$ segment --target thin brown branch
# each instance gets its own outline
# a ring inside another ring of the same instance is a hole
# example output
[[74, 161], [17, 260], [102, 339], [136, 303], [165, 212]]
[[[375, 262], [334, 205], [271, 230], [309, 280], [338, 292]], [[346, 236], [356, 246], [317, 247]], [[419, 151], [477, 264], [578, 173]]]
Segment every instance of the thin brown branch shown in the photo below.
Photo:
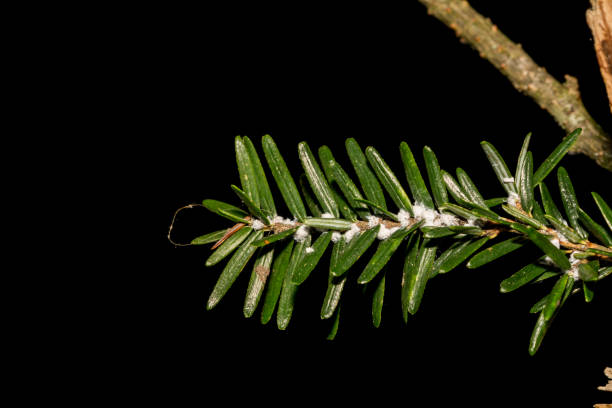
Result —
[[[545, 227], [538, 231], [545, 235], [555, 238], [559, 241], [559, 246], [569, 251], [578, 251], [582, 252], [587, 251], [592, 248], [609, 252], [609, 248], [588, 241], [578, 244], [573, 243], [568, 241], [555, 230], [551, 228]], [[501, 224], [491, 221], [485, 221], [485, 225], [482, 226], [482, 236], [487, 236], [494, 238], [500, 233], [505, 231], [507, 232], [520, 233], [520, 232]], [[265, 229], [272, 230], [275, 234], [294, 227], [304, 225], [298, 221], [293, 224], [275, 223]], [[396, 221], [380, 218], [379, 223], [390, 229], [403, 227], [401, 223]], [[361, 231], [365, 231], [375, 226], [368, 221], [356, 221], [355, 224]], [[612, 257], [601, 254], [591, 254], [595, 257], [608, 262], [612, 261]], [[421, 221], [416, 218], [409, 218], [407, 226], [411, 226]], [[513, 222], [513, 220], [504, 218], [506, 221]], [[460, 220], [461, 224], [466, 221]]]
[[587, 22], [593, 34], [594, 44], [595, 49], [600, 68], [600, 71], [605, 84], [610, 104], [610, 109], [612, 113], [612, 2], [609, 0], [591, 0], [592, 9], [587, 10], [586, 15]]
[[582, 133], [570, 152], [584, 154], [596, 161], [598, 165], [612, 171], [612, 140], [588, 113], [582, 102], [578, 88], [577, 80], [569, 75], [565, 76], [565, 82], [561, 83], [539, 66], [534, 61], [519, 45], [514, 43], [500, 31], [496, 25], [473, 9], [466, 0], [418, 0], [428, 8], [428, 13], [434, 16], [454, 30], [457, 36], [477, 50], [482, 58], [486, 59], [508, 78], [516, 89], [529, 96], [554, 117], [557, 122], [565, 131], [570, 132], [577, 128], [582, 128]]
[[170, 224], [168, 232], [168, 240], [174, 245], [178, 247], [181, 246], [190, 246], [193, 244], [188, 244], [176, 243], [176, 242], [172, 240], [171, 236], [175, 221], [178, 214], [180, 212], [185, 209], [188, 209], [193, 208], [199, 206], [203, 206], [199, 204], [190, 204], [185, 206], [184, 206], [176, 210], [172, 218], [171, 224]]

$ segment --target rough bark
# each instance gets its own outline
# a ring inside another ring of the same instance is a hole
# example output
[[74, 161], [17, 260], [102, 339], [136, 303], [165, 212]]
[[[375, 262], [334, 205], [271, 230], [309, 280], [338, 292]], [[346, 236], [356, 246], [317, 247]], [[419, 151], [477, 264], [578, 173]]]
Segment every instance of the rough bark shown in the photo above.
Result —
[[612, 1], [608, 0], [591, 0], [592, 9], [587, 10], [586, 15], [587, 22], [593, 34], [594, 44], [595, 49], [600, 68], [601, 73], [607, 92], [611, 113], [612, 111]]
[[584, 106], [579, 93], [577, 80], [569, 75], [565, 75], [565, 82], [561, 83], [539, 66], [535, 62], [519, 45], [514, 43], [500, 31], [496, 25], [473, 9], [466, 0], [418, 0], [427, 7], [428, 13], [434, 16], [454, 30], [457, 36], [477, 50], [482, 58], [486, 59], [508, 78], [516, 89], [532, 98], [544, 109], [550, 113], [561, 127], [568, 133], [577, 128], [582, 128], [582, 134], [569, 153], [582, 153], [594, 160], [602, 167], [612, 171], [612, 140], [589, 114]]

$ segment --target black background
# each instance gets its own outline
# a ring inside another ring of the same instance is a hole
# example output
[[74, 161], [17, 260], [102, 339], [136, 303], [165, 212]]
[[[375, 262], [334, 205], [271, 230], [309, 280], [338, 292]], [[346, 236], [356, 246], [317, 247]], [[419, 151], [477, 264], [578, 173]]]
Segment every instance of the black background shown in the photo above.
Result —
[[[334, 343], [325, 340], [329, 325], [318, 317], [326, 283], [326, 266], [317, 268], [298, 293], [293, 319], [285, 332], [259, 322], [259, 309], [251, 320], [242, 317], [242, 303], [250, 271], [244, 273], [214, 311], [205, 311], [205, 302], [223, 266], [204, 268], [208, 247], [173, 247], [165, 236], [175, 209], [210, 197], [238, 204], [228, 185], [239, 184], [232, 143], [235, 135], [248, 135], [259, 146], [261, 135], [272, 134], [295, 176], [301, 172], [295, 147], [306, 139], [313, 150], [328, 144], [340, 162], [348, 166], [343, 140], [354, 136], [362, 146], [374, 145], [399, 175], [403, 174], [397, 146], [407, 140], [423, 169], [422, 146], [432, 146], [444, 170], [465, 169], [488, 198], [504, 193], [479, 146], [480, 140], [492, 141], [513, 168], [525, 133], [533, 132], [531, 146], [536, 164], [543, 160], [565, 133], [540, 106], [514, 89], [507, 79], [415, 1], [398, 7], [352, 4], [340, 9], [308, 4], [292, 7], [235, 6], [222, 10], [157, 9], [137, 17], [144, 25], [126, 40], [126, 59], [140, 61], [136, 70], [127, 70], [128, 94], [125, 104], [135, 106], [120, 113], [134, 122], [126, 134], [140, 146], [134, 186], [152, 186], [145, 199], [153, 210], [155, 244], [145, 256], [154, 264], [136, 268], [145, 298], [137, 305], [134, 328], [141, 337], [134, 351], [145, 358], [138, 364], [151, 380], [148, 394], [209, 402], [220, 396], [229, 403], [247, 399], [267, 404], [374, 402], [440, 406], [451, 403], [468, 403], [472, 406], [520, 405], [525, 406], [586, 406], [607, 400], [596, 387], [604, 383], [603, 368], [612, 363], [608, 336], [610, 303], [603, 296], [612, 289], [609, 282], [600, 282], [592, 304], [585, 304], [580, 296], [572, 297], [554, 323], [536, 357], [529, 357], [527, 347], [536, 316], [527, 311], [550, 287], [550, 281], [508, 294], [499, 294], [499, 282], [525, 264], [528, 256], [508, 257], [476, 270], [458, 269], [429, 283], [419, 313], [403, 324], [399, 299], [401, 260], [391, 263], [381, 328], [373, 329], [370, 314], [371, 292], [364, 296], [356, 285], [347, 286], [338, 335]], [[499, 28], [560, 81], [566, 73], [577, 77], [586, 108], [603, 127], [612, 131], [612, 121], [584, 13], [589, 1], [564, 2], [554, 6], [544, 2], [472, 2], [474, 7], [497, 24]], [[584, 156], [567, 156], [562, 162], [572, 178], [579, 200], [588, 212], [598, 215], [589, 193], [596, 190], [611, 202], [611, 175]], [[174, 239], [182, 242], [229, 224], [201, 208], [182, 212], [176, 222]], [[547, 185], [558, 195], [553, 172]]]

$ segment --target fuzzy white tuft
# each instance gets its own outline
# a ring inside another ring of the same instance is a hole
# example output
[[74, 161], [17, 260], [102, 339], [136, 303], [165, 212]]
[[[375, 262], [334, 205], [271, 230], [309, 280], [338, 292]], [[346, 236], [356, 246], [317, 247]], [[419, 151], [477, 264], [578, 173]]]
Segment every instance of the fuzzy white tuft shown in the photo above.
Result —
[[572, 267], [570, 270], [566, 271], [566, 274], [570, 276], [574, 281], [578, 281], [580, 278], [577, 266], [576, 268]]
[[306, 255], [307, 254], [315, 252], [314, 251], [314, 249], [311, 245], [309, 248], [308, 246], [305, 250]]
[[467, 227], [474, 226], [480, 227], [483, 224], [481, 220], [476, 218], [469, 218], [464, 225], [465, 226]]
[[[424, 206], [419, 203], [415, 203], [413, 206], [413, 211], [415, 220], [419, 221], [424, 220], [423, 226], [429, 226], [438, 227], [447, 226], [460, 225], [459, 218], [451, 214], [443, 214], [431, 209]], [[403, 227], [404, 225], [403, 221], [402, 223]]]
[[[562, 271], [569, 276], [575, 281], [580, 279], [578, 267], [581, 262], [581, 260], [574, 257], [575, 251], [570, 254], [569, 259], [570, 265], [571, 265], [570, 269], [564, 270]], [[549, 256], [544, 256], [538, 263], [551, 266], [559, 268], [558, 267]], [[556, 239], [551, 239], [551, 243], [557, 247], [559, 241]]]
[[290, 220], [277, 215], [272, 219], [272, 223], [275, 224], [281, 224], [294, 225], [296, 224], [296, 220]]
[[439, 213], [420, 204], [421, 203], [416, 203], [412, 206], [414, 217], [418, 220], [424, 220], [423, 226], [441, 226], [439, 219]]
[[515, 181], [514, 177], [505, 177], [501, 180], [505, 183], [513, 183]]
[[556, 238], [551, 239], [550, 241], [555, 247], [559, 249], [560, 247], [560, 240]]
[[[580, 279], [579, 274], [578, 267], [581, 262], [581, 260], [574, 257], [574, 252], [570, 253], [569, 261], [571, 266], [570, 269], [564, 270], [562, 271], [576, 281]], [[545, 256], [538, 262], [541, 264], [553, 266], [558, 267], [549, 256]], [[554, 239], [550, 241], [553, 245], [557, 246], [558, 240]]]
[[350, 242], [355, 236], [356, 235], [358, 235], [361, 231], [357, 225], [358, 224], [353, 223], [351, 226], [351, 229], [349, 230], [344, 233], [344, 237], [346, 242]]
[[570, 255], [569, 260], [571, 265], [570, 269], [565, 271], [566, 275], [567, 274], [576, 281], [580, 279], [578, 266], [581, 262], [581, 260], [574, 257], [574, 253], [573, 251]]
[[342, 234], [336, 231], [335, 230], [332, 234], [331, 241], [335, 243], [339, 241], [342, 238]]
[[400, 209], [397, 215], [398, 221], [401, 223], [402, 227], [408, 227], [411, 223], [411, 218], [410, 213], [402, 209]]
[[459, 219], [455, 216], [451, 214], [441, 213], [440, 218], [442, 225], [447, 226], [452, 226], [459, 225]]
[[367, 216], [368, 223], [368, 227], [371, 228], [375, 227], [376, 225], [380, 224], [381, 219], [375, 216]]
[[302, 242], [310, 235], [308, 226], [302, 225], [297, 230], [294, 234], [294, 240], [297, 242]]
[[257, 219], [256, 219], [251, 223], [251, 227], [255, 230], [260, 230], [265, 227], [264, 223]]
[[320, 216], [320, 218], [335, 218], [332, 214], [328, 213], [322, 213]]
[[557, 237], [559, 241], [568, 242], [569, 242], [568, 238], [562, 234], [560, 232], [556, 231]]
[[517, 207], [517, 204], [520, 200], [518, 194], [511, 192], [508, 197], [507, 200], [507, 202], [510, 206]]
[[384, 240], [388, 238], [396, 231], [401, 227], [397, 227], [387, 228], [384, 224], [380, 224], [380, 227], [377, 235], [377, 239], [382, 240]]

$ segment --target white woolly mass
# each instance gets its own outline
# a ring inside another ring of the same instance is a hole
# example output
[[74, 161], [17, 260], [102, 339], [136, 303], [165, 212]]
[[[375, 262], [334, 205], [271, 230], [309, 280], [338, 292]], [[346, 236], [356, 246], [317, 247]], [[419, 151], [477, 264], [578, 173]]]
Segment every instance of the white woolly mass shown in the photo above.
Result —
[[511, 192], [508, 197], [507, 200], [507, 202], [510, 206], [517, 207], [517, 204], [519, 201], [520, 200], [518, 194]]
[[555, 247], [559, 249], [560, 247], [560, 240], [554, 237], [550, 241]]
[[351, 226], [351, 229], [347, 231], [344, 233], [344, 237], [346, 242], [350, 242], [353, 238], [354, 236], [359, 234], [361, 231], [357, 225], [358, 224], [353, 223]]
[[401, 227], [397, 227], [387, 228], [384, 224], [380, 224], [380, 227], [377, 235], [377, 239], [382, 240], [384, 240], [388, 238], [396, 231]]
[[397, 215], [398, 220], [402, 226], [403, 227], [408, 227], [410, 224], [410, 220], [411, 218], [410, 213], [402, 209], [400, 209]]
[[272, 219], [272, 223], [275, 224], [283, 224], [294, 225], [296, 224], [296, 220], [290, 220], [277, 215]]
[[570, 276], [574, 281], [576, 281], [580, 279], [578, 270], [577, 266], [576, 268], [572, 267], [571, 269], [566, 271], [566, 274]]
[[[479, 219], [475, 218], [472, 218], [468, 219], [464, 225], [464, 226], [468, 227], [472, 226], [476, 226], [478, 227], [483, 225], [482, 221]], [[455, 224], [453, 225], [457, 225], [459, 224]]]
[[305, 253], [313, 253], [314, 251], [314, 249], [311, 245], [309, 248], [308, 246], [305, 250]]
[[297, 230], [294, 234], [294, 240], [297, 242], [302, 242], [310, 235], [308, 226], [302, 225]]
[[415, 203], [412, 208], [414, 216], [417, 220], [425, 220], [423, 226], [438, 226], [437, 218], [439, 218], [439, 213], [436, 211], [428, 208], [419, 203]]
[[440, 214], [441, 223], [446, 226], [459, 225], [457, 217], [451, 214], [441, 213], [443, 214]]
[[556, 232], [557, 236], [559, 241], [568, 242], [570, 241], [564, 236], [564, 235], [557, 231]]
[[335, 218], [332, 214], [328, 213], [322, 213], [320, 217], [323, 218]]
[[257, 219], [256, 219], [251, 223], [251, 227], [255, 230], [260, 230], [265, 227], [264, 223]]
[[565, 271], [566, 275], [567, 274], [576, 281], [580, 279], [578, 267], [581, 262], [581, 260], [574, 257], [574, 253], [573, 251], [570, 255], [569, 260], [571, 265], [570, 269]]
[[501, 180], [505, 183], [513, 183], [515, 181], [514, 177], [505, 177]]
[[342, 238], [342, 234], [336, 231], [335, 230], [332, 234], [331, 241], [335, 243], [339, 241]]
[[[570, 269], [564, 270], [566, 274], [576, 281], [580, 279], [579, 274], [578, 267], [581, 262], [581, 260], [574, 257], [574, 252], [570, 253], [569, 261], [571, 266]], [[553, 261], [549, 256], [546, 256], [538, 262], [545, 265], [556, 266], [556, 265]], [[555, 241], [559, 240], [554, 239], [550, 241], [556, 246]]]
[[375, 216], [366, 216], [366, 217], [368, 221], [368, 227], [371, 228], [375, 227], [376, 225], [380, 224], [381, 219]]
[[[460, 225], [459, 218], [451, 214], [446, 214], [440, 213], [436, 211], [426, 207], [419, 203], [415, 203], [412, 208], [413, 208], [414, 218], [418, 221], [424, 220], [423, 226], [432, 226], [436, 227]], [[404, 226], [404, 222], [400, 221], [404, 227], [409, 224], [407, 222]], [[398, 218], [400, 218], [400, 214], [398, 214]], [[406, 212], [403, 213], [407, 214]]]

